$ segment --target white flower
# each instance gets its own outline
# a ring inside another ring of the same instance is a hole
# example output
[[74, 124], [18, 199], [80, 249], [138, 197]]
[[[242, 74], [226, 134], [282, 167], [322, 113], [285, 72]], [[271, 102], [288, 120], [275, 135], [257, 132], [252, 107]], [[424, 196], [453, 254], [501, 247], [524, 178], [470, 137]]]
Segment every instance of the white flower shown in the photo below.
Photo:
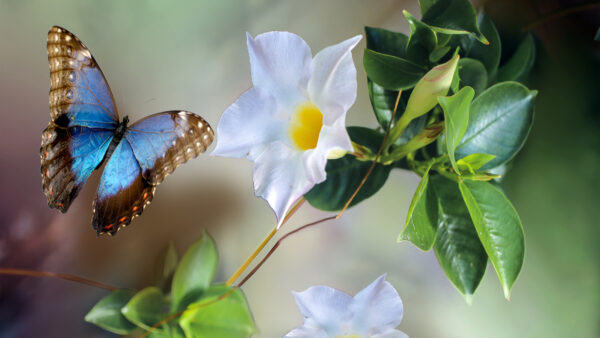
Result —
[[268, 32], [253, 38], [248, 34], [247, 39], [253, 87], [244, 93], [223, 113], [217, 129], [218, 139], [213, 155], [229, 157], [245, 157], [254, 162], [253, 180], [256, 195], [265, 199], [274, 211], [280, 226], [287, 212], [295, 202], [316, 184], [324, 181], [326, 177], [325, 166], [328, 158], [353, 150], [345, 126], [346, 112], [355, 101], [357, 88], [356, 71], [350, 52], [362, 37], [357, 36], [322, 50], [313, 59], [309, 46], [297, 35], [287, 32]]
[[403, 314], [403, 307], [401, 299], [391, 284], [384, 280], [385, 273], [364, 289], [352, 297], [342, 292], [327, 286], [314, 286], [300, 293], [293, 293], [297, 304], [304, 318], [304, 324], [289, 332], [284, 338], [315, 338], [337, 337], [356, 338], [360, 337], [387, 338], [408, 338], [408, 336], [395, 328], [401, 322]]

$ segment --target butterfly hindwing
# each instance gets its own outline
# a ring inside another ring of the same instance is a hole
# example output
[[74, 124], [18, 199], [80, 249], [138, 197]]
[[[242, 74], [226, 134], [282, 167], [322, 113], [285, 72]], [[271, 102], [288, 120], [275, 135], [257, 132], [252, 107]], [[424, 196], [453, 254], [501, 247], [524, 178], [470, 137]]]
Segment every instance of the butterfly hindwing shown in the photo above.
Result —
[[125, 133], [125, 137], [131, 145], [142, 170], [142, 174], [147, 181], [153, 184], [158, 184], [177, 167], [204, 152], [214, 139], [214, 132], [207, 122], [198, 115], [183, 111], [169, 111], [151, 115], [131, 125]]
[[65, 212], [85, 183], [91, 172], [101, 164], [113, 136], [113, 132], [118, 124], [118, 117], [112, 95], [101, 71], [89, 51], [77, 37], [60, 27], [52, 27], [48, 34], [47, 50], [51, 76], [50, 103], [51, 121], [42, 134], [42, 145], [40, 149], [42, 182], [49, 206]]
[[41, 152], [41, 168], [44, 191], [48, 199], [49, 206], [65, 212], [85, 183], [92, 171], [100, 165], [113, 136], [113, 132], [107, 130], [78, 127], [64, 128], [57, 125], [51, 125], [43, 132]]
[[131, 220], [141, 214], [144, 208], [152, 199], [155, 187], [146, 181], [142, 175], [142, 171], [135, 157], [131, 145], [124, 137], [116, 147], [105, 167], [101, 178], [93, 208], [93, 213], [92, 225], [98, 234], [104, 233], [115, 234], [120, 228], [129, 224]]

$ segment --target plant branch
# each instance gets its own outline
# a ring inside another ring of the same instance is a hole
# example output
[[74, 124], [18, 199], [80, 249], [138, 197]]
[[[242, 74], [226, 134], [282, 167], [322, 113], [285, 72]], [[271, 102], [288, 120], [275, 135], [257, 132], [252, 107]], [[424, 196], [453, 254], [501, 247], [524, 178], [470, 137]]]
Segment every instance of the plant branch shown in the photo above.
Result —
[[22, 269], [4, 268], [0, 268], [0, 274], [25, 276], [53, 278], [65, 280], [99, 288], [104, 289], [110, 291], [115, 291], [119, 289], [119, 288], [100, 282], [69, 274], [42, 271]]
[[550, 14], [537, 19], [523, 27], [521, 31], [528, 31], [534, 27], [547, 22], [573, 13], [591, 9], [595, 7], [600, 6], [600, 1], [595, 1], [589, 3], [581, 4], [570, 7], [564, 9], [560, 9]]

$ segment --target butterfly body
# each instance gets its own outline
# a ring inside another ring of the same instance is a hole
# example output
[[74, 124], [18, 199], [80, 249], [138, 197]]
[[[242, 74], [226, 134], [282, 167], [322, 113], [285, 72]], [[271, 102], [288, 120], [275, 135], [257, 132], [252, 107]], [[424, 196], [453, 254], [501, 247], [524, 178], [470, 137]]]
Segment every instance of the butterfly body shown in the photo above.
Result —
[[48, 33], [48, 55], [51, 73], [50, 107], [51, 121], [42, 134], [42, 145], [40, 151], [43, 189], [50, 207], [66, 212], [92, 172], [105, 164], [93, 208], [92, 226], [99, 233], [113, 234], [139, 216], [152, 199], [157, 185], [178, 166], [205, 151], [214, 138], [214, 133], [208, 123], [198, 115], [184, 111], [169, 111], [151, 115], [130, 125], [127, 116], [120, 120], [111, 91], [99, 67], [89, 51], [78, 38], [64, 29], [54, 26]]

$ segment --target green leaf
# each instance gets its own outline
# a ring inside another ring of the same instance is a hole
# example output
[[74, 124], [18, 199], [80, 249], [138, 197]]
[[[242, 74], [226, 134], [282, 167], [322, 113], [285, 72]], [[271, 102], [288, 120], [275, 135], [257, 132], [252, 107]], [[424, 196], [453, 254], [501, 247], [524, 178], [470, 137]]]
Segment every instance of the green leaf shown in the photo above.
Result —
[[528, 33], [517, 48], [515, 52], [507, 62], [502, 65], [498, 72], [498, 81], [521, 81], [526, 77], [533, 66], [536, 54], [535, 47], [535, 42], [532, 34]]
[[[368, 79], [368, 91], [372, 107], [380, 126], [385, 130], [388, 128], [389, 123], [395, 104], [398, 93], [398, 91], [388, 90]], [[405, 109], [406, 101], [401, 99], [399, 102], [395, 118], [396, 122], [401, 114]]]
[[402, 90], [412, 88], [421, 78], [426, 73], [427, 69], [411, 62], [411, 61], [391, 55], [379, 53], [369, 49], [365, 49], [363, 61], [366, 73], [371, 80], [387, 89], [394, 90]]
[[184, 308], [193, 301], [195, 301], [202, 292], [209, 287], [214, 277], [218, 263], [218, 254], [214, 242], [210, 236], [204, 233], [201, 238], [187, 250], [180, 263], [174, 275], [172, 285], [172, 300], [174, 309], [179, 310]]
[[438, 209], [437, 211], [437, 201], [432, 188], [428, 186], [429, 178], [429, 167], [421, 179], [410, 205], [404, 229], [398, 238], [398, 242], [408, 240], [423, 251], [427, 251], [431, 249], [435, 240], [436, 234]]
[[472, 154], [465, 157], [461, 159], [456, 162], [458, 167], [461, 172], [468, 172], [474, 174], [483, 166], [487, 163], [492, 160], [497, 156], [493, 155], [485, 154], [475, 153], [477, 154]]
[[475, 95], [478, 95], [487, 88], [488, 79], [487, 72], [483, 64], [479, 61], [474, 59], [468, 58], [463, 58], [459, 60], [458, 68], [459, 66], [460, 83], [460, 87], [471, 86], [475, 91]]
[[510, 291], [521, 269], [524, 257], [524, 235], [522, 226], [519, 216], [511, 203], [499, 189], [487, 182], [465, 180], [459, 183], [460, 190], [468, 209], [480, 240], [496, 271], [502, 285], [505, 297], [510, 299]]
[[[305, 199], [313, 206], [319, 209], [329, 211], [334, 211], [341, 210], [350, 198], [368, 171], [371, 165], [371, 161], [360, 161], [352, 155], [346, 155], [345, 157], [335, 160], [328, 160], [326, 167], [327, 177], [325, 181], [314, 186], [309, 192], [304, 195]], [[369, 177], [350, 205], [351, 206], [355, 205], [375, 194], [384, 184], [388, 177], [392, 166], [385, 166], [380, 164], [376, 164]], [[369, 148], [373, 153], [377, 153], [383, 138], [382, 134], [372, 129], [360, 127], [347, 127], [351, 140]]]
[[596, 33], [594, 40], [599, 41], [600, 41], [600, 26]]
[[174, 246], [172, 242], [169, 242], [168, 246], [163, 249], [159, 254], [155, 260], [153, 283], [155, 285], [161, 289], [167, 291], [171, 281], [173, 273], [174, 273], [177, 266], [178, 260], [178, 256]]
[[471, 34], [484, 44], [488, 44], [486, 37], [481, 33], [477, 24], [477, 20], [475, 10], [468, 0], [446, 0], [444, 1], [438, 1], [429, 7], [422, 17], [422, 21], [428, 25], [434, 30], [446, 34]]
[[421, 11], [421, 16], [424, 16], [425, 14], [433, 4], [440, 0], [419, 0], [419, 3]]
[[461, 174], [456, 164], [454, 152], [459, 142], [462, 138], [467, 128], [469, 117], [469, 110], [471, 102], [474, 96], [474, 90], [470, 87], [464, 87], [459, 92], [452, 96], [446, 97], [438, 97], [438, 100], [444, 112], [445, 140], [447, 152], [452, 166], [457, 173]]
[[401, 58], [406, 58], [406, 46], [408, 42], [408, 36], [402, 33], [394, 32], [380, 28], [365, 27], [366, 41], [368, 49], [384, 54], [392, 55]]
[[[147, 287], [136, 294], [121, 310], [121, 312], [128, 320], [142, 328], [148, 330], [154, 325], [158, 323], [168, 315], [169, 309], [169, 304], [164, 297], [161, 291], [156, 287]], [[158, 328], [153, 331], [163, 331]]]
[[499, 35], [495, 26], [491, 19], [482, 12], [478, 16], [479, 26], [482, 32], [487, 38], [489, 41], [489, 46], [481, 43], [471, 36], [467, 35], [460, 35], [454, 36], [458, 43], [453, 43], [453, 45], [460, 45], [465, 57], [466, 57], [478, 60], [485, 66], [487, 72], [488, 84], [492, 82], [496, 76], [501, 56], [501, 44]]
[[410, 28], [410, 35], [408, 43], [406, 47], [406, 55], [407, 59], [417, 64], [427, 67], [429, 66], [429, 57], [436, 47], [437, 43], [437, 37], [433, 30], [427, 25], [416, 19], [408, 11], [402, 11], [409, 24]]
[[207, 295], [200, 301], [189, 305], [188, 308], [180, 318], [179, 322], [185, 333], [187, 338], [210, 338], [249, 337], [257, 331], [251, 313], [245, 298], [241, 290], [236, 288], [233, 292], [228, 286], [221, 285], [219, 286], [214, 286], [207, 290]]
[[124, 335], [132, 332], [138, 327], [130, 322], [122, 315], [121, 310], [134, 295], [134, 291], [125, 289], [121, 289], [113, 292], [109, 295], [101, 299], [85, 316], [85, 321], [89, 322], [111, 332]]
[[465, 297], [468, 303], [471, 303], [472, 296], [484, 275], [487, 263], [487, 256], [480, 242], [469, 214], [456, 183], [439, 175], [431, 176], [429, 184], [435, 193], [438, 205], [437, 232], [434, 247], [435, 254], [445, 274], [452, 283]]
[[495, 155], [497, 157], [486, 164], [481, 170], [493, 168], [507, 162], [514, 157], [524, 144], [532, 125], [534, 110], [534, 101], [538, 91], [531, 91], [521, 84], [516, 82], [503, 82], [489, 88], [472, 101], [470, 111], [469, 124], [461, 142], [455, 152], [457, 159], [476, 153]]

